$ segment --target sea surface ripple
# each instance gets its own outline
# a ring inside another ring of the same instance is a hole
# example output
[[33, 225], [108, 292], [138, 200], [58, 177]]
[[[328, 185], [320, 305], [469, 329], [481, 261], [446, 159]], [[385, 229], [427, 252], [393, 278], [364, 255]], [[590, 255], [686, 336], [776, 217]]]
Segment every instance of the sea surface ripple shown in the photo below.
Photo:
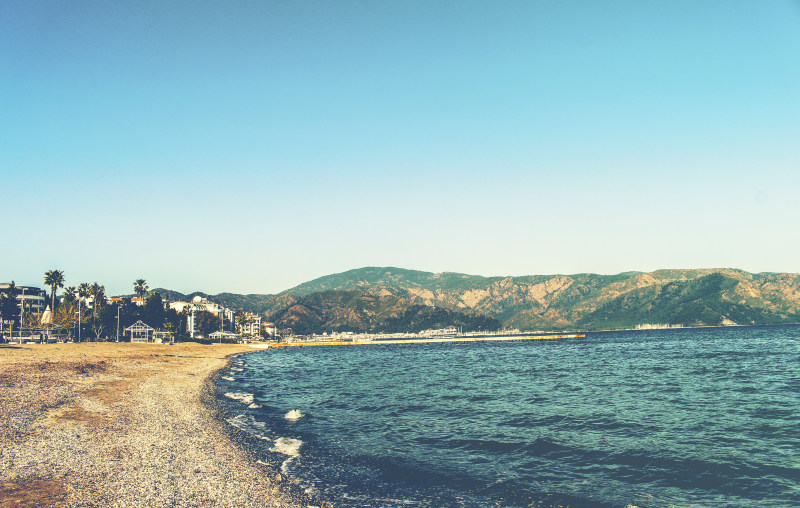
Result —
[[481, 343], [392, 346], [284, 348], [239, 356], [217, 381], [231, 417], [229, 421], [254, 437], [247, 443], [318, 500], [334, 506], [542, 506], [607, 507], [708, 506], [800, 506], [800, 326], [775, 326], [594, 333], [583, 339], [546, 342]]

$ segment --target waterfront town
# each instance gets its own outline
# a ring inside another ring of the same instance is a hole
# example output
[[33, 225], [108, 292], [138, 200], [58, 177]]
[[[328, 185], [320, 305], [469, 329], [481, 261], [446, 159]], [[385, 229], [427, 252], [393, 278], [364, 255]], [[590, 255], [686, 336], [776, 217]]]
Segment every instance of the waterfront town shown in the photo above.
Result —
[[0, 283], [0, 338], [4, 341], [45, 343], [95, 341], [168, 342], [178, 340], [191, 340], [229, 342], [249, 342], [257, 340], [277, 340], [277, 330], [274, 324], [253, 313], [231, 308], [202, 296], [196, 296], [186, 301], [163, 298], [157, 291], [150, 292], [144, 279], [136, 280], [133, 289], [138, 296], [106, 296], [104, 287], [96, 283], [83, 283], [76, 287], [66, 287], [61, 295], [57, 295], [58, 288], [63, 286], [63, 271], [52, 270], [45, 273], [45, 285], [50, 287], [50, 292], [40, 287], [17, 285], [13, 282]]

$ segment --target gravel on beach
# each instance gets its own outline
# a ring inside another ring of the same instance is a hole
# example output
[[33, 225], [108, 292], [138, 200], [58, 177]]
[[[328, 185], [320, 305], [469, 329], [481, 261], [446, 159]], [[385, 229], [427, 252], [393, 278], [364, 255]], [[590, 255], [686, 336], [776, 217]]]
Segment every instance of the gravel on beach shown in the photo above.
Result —
[[177, 344], [80, 343], [0, 347], [0, 508], [15, 506], [106, 506], [129, 507], [154, 506], [286, 507], [304, 505], [288, 486], [280, 483], [268, 467], [259, 466], [231, 441], [230, 437], [209, 404], [208, 379], [226, 364], [228, 355], [253, 350], [242, 346]]

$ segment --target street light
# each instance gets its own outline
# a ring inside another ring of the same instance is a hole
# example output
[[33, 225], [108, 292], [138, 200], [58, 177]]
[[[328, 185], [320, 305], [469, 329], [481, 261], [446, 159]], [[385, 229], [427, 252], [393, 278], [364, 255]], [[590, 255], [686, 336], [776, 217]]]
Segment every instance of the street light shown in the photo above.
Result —
[[22, 342], [22, 332], [24, 325], [25, 303], [25, 291], [26, 289], [23, 285], [21, 294], [20, 305], [20, 325], [19, 329], [20, 339], [20, 345]]

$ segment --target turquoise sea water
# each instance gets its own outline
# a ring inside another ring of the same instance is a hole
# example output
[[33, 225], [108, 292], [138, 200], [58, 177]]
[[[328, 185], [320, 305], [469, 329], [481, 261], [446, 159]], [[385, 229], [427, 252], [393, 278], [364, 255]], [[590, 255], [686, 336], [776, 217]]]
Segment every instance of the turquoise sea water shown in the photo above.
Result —
[[[585, 339], [550, 342], [483, 343], [345, 347], [287, 348], [238, 356], [217, 381], [231, 423], [250, 436], [244, 443], [266, 462], [279, 466], [316, 501], [336, 506], [672, 506], [800, 506], [800, 326], [774, 327], [687, 329], [587, 334]], [[298, 419], [285, 418], [294, 408], [304, 415]]]

